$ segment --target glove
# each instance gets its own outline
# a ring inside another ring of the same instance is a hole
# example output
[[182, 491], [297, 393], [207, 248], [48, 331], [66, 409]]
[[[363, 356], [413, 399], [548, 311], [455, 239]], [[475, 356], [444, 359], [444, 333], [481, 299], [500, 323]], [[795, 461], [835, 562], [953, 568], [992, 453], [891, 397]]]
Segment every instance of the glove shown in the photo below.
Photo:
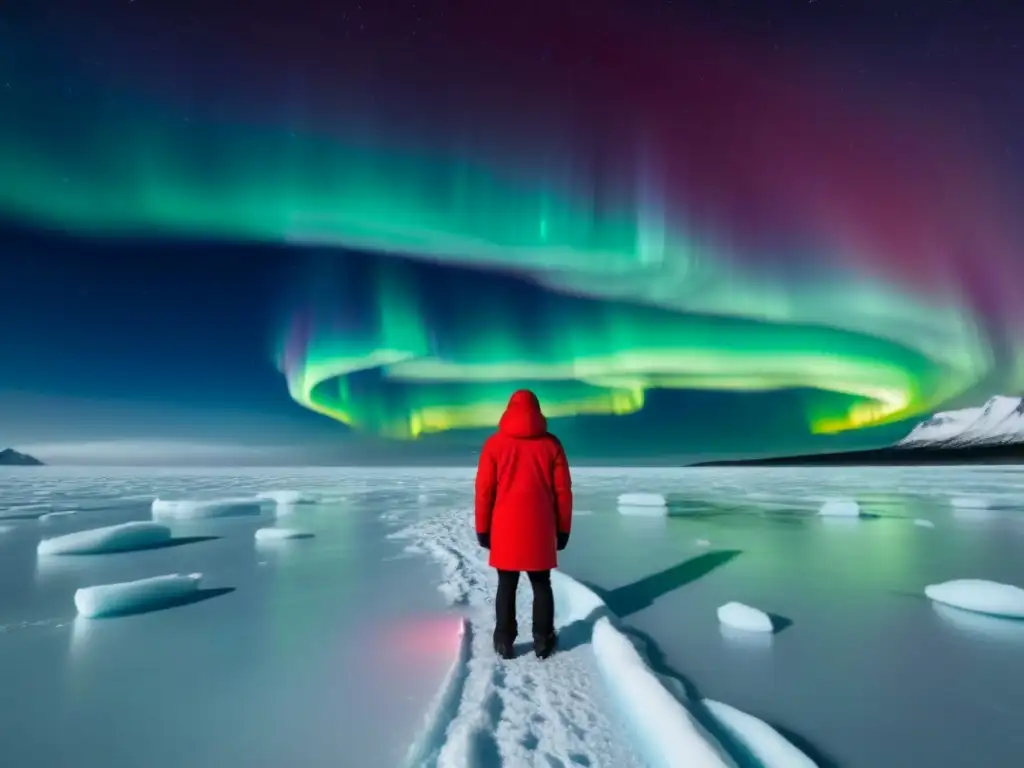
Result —
[[480, 546], [485, 549], [490, 549], [490, 533], [477, 533], [477, 539]]
[[561, 551], [565, 549], [568, 543], [570, 534], [568, 533], [557, 532], [557, 550]]

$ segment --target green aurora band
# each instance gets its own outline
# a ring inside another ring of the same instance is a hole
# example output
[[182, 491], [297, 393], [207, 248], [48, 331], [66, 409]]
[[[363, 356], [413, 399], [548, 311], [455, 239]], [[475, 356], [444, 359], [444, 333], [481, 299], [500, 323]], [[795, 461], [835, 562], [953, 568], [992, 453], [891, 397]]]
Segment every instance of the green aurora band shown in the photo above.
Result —
[[[363, 431], [400, 439], [460, 428], [486, 427], [495, 424], [513, 388], [534, 388], [550, 417], [634, 413], [644, 406], [646, 392], [653, 388], [755, 391], [806, 388], [821, 392], [809, 402], [807, 417], [811, 432], [829, 433], [900, 420], [935, 408], [973, 382], [967, 356], [939, 362], [916, 349], [889, 339], [822, 325], [786, 323], [736, 316], [673, 312], [662, 308], [576, 297], [536, 287], [527, 297], [508, 291], [462, 289], [457, 294], [423, 284], [421, 268], [408, 261], [382, 259], [363, 266], [357, 276], [322, 277], [281, 340], [279, 360], [293, 398], [307, 407]], [[371, 298], [331, 295], [323, 286], [355, 284]]]
[[[652, 388], [757, 391], [806, 387], [823, 392], [806, 413], [811, 432], [828, 433], [899, 421], [927, 412], [970, 389], [992, 369], [982, 334], [952, 296], [918, 296], [854, 272], [830, 267], [827, 251], [811, 274], [783, 277], [752, 269], [721, 234], [665, 212], [657, 179], [640, 171], [597, 205], [586, 182], [554, 169], [510, 173], [467, 152], [424, 151], [273, 127], [243, 132], [209, 123], [182, 128], [151, 116], [120, 121], [115, 140], [95, 127], [113, 124], [98, 119], [61, 153], [15, 124], [0, 125], [0, 170], [18, 183], [0, 185], [0, 213], [17, 220], [82, 234], [246, 240], [338, 248], [338, 263], [354, 258], [344, 248], [401, 255], [408, 261], [383, 259], [362, 289], [371, 298], [358, 329], [340, 329], [327, 310], [298, 308], [278, 355], [292, 397], [300, 404], [356, 428], [395, 438], [494, 423], [511, 389], [531, 386], [551, 416], [634, 413]], [[538, 287], [529, 303], [506, 301], [501, 295], [461, 296], [440, 321], [427, 287], [414, 274], [418, 259], [488, 270], [512, 268]]]

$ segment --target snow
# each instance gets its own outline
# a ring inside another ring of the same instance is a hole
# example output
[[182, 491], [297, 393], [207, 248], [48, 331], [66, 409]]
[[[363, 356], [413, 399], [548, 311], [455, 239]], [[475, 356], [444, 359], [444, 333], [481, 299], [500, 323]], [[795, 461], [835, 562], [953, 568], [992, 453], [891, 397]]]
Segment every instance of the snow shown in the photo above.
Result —
[[977, 445], [999, 443], [1015, 436], [1020, 439], [1020, 432], [1024, 424], [1016, 410], [1021, 405], [1021, 398], [1016, 397], [996, 396], [989, 399], [983, 407], [980, 414], [958, 434], [949, 441], [952, 446]]
[[320, 499], [310, 494], [296, 490], [276, 490], [272, 491], [265, 491], [257, 494], [256, 499], [275, 502], [278, 506], [287, 506], [311, 504], [317, 503]]
[[616, 510], [622, 515], [631, 516], [666, 517], [669, 513], [668, 506], [642, 505], [619, 505]]
[[738, 602], [728, 602], [717, 609], [718, 620], [723, 624], [735, 629], [748, 632], [755, 632], [770, 633], [774, 631], [774, 627], [771, 617], [765, 612]]
[[853, 518], [860, 517], [861, 513], [860, 506], [856, 501], [849, 499], [828, 499], [822, 505], [819, 511], [819, 515], [826, 517], [840, 517]]
[[655, 493], [635, 492], [633, 493], [624, 493], [619, 495], [617, 502], [619, 506], [631, 507], [638, 506], [667, 506], [667, 501], [664, 495]]
[[41, 555], [71, 555], [98, 554], [120, 552], [144, 549], [166, 543], [171, 540], [171, 530], [167, 526], [147, 521], [136, 521], [73, 533], [40, 541], [36, 551]]
[[917, 425], [898, 445], [911, 446], [939, 445], [952, 448], [971, 446], [994, 445], [1024, 441], [1024, 409], [1021, 397], [996, 396], [989, 399], [984, 406], [937, 413], [929, 419]]
[[930, 520], [918, 518], [913, 521], [915, 526], [927, 528], [934, 528], [935, 526], [934, 522], [930, 521]]
[[262, 508], [259, 502], [251, 499], [187, 500], [164, 500], [157, 498], [152, 503], [152, 513], [155, 518], [200, 519], [262, 514]]
[[276, 527], [268, 527], [257, 529], [254, 534], [256, 541], [261, 542], [282, 541], [289, 540], [313, 538], [314, 534], [296, 529]]
[[80, 616], [87, 618], [96, 618], [131, 614], [171, 606], [197, 592], [203, 575], [195, 573], [188, 575], [177, 574], [158, 576], [134, 581], [80, 588], [75, 592], [74, 602]]
[[1005, 618], [1024, 619], [1024, 590], [1019, 587], [980, 579], [960, 579], [929, 585], [925, 589], [925, 595], [933, 601], [964, 610]]
[[727, 732], [749, 750], [763, 768], [817, 768], [817, 764], [795, 747], [771, 726], [761, 720], [721, 702], [705, 699], [703, 703], [719, 723], [725, 728]]
[[974, 421], [982, 414], [983, 409], [979, 406], [965, 409], [937, 413], [928, 419], [916, 425], [907, 436], [896, 444], [903, 446], [915, 446], [939, 444], [950, 440], [960, 434]]

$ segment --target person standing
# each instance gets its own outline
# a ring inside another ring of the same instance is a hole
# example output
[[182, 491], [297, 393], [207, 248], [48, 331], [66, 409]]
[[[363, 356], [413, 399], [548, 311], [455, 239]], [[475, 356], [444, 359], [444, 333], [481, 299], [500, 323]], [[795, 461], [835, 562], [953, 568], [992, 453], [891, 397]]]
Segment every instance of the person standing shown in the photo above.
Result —
[[571, 476], [566, 454], [560, 441], [547, 430], [547, 422], [535, 393], [524, 389], [513, 393], [494, 433], [483, 444], [475, 480], [475, 527], [479, 544], [489, 550], [489, 565], [498, 571], [498, 583], [495, 607], [494, 650], [502, 658], [511, 658], [518, 629], [516, 618], [516, 595], [520, 574], [526, 571], [533, 591], [533, 649], [539, 658], [548, 658], [558, 643], [554, 623], [554, 600], [551, 582], [551, 570], [557, 567], [557, 552], [565, 549], [570, 537], [573, 504]]

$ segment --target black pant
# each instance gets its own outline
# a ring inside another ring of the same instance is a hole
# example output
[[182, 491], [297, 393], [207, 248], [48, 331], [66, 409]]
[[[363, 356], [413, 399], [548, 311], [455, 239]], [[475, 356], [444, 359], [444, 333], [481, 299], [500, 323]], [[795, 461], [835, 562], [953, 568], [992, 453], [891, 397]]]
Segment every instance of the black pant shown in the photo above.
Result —
[[[514, 571], [498, 570], [498, 586], [495, 604], [496, 614], [495, 637], [514, 640], [518, 633], [516, 617], [516, 595], [520, 572]], [[546, 637], [554, 633], [554, 599], [549, 570], [527, 572], [533, 593], [533, 607], [532, 618], [534, 638]]]

